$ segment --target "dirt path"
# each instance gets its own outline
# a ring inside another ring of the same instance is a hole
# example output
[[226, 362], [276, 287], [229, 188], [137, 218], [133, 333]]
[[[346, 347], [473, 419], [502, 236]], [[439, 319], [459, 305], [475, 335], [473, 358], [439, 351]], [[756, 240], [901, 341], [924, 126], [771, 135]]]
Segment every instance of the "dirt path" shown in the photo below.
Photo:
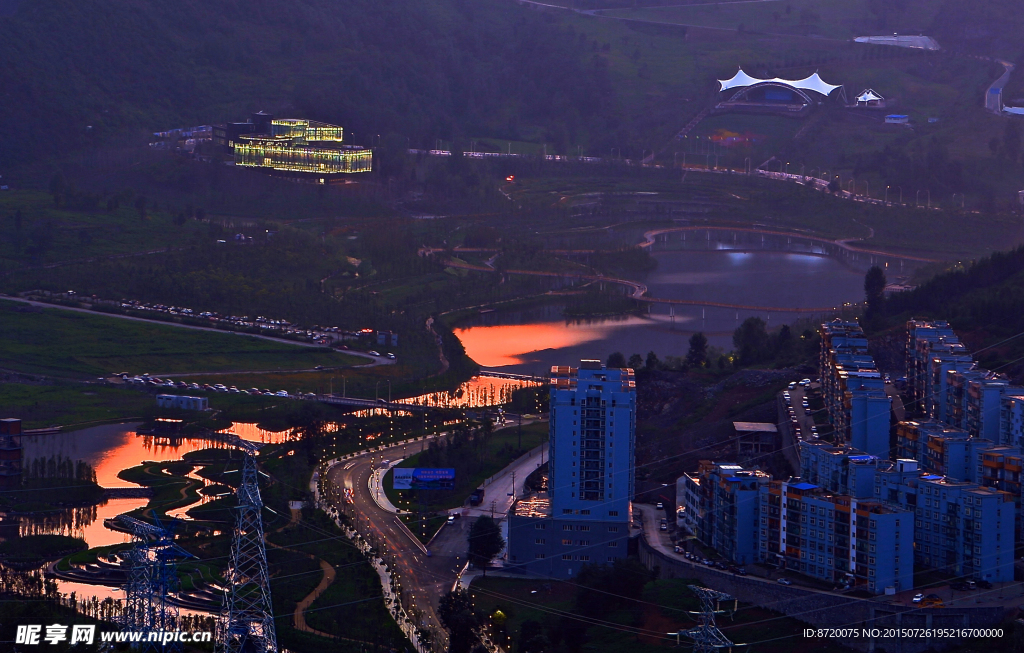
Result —
[[[319, 559], [311, 554], [275, 544], [265, 535], [264, 540], [267, 545], [273, 548], [290, 551], [318, 561], [323, 572], [323, 576], [320, 582], [313, 591], [297, 603], [293, 615], [293, 626], [298, 630], [331, 639], [343, 639], [347, 641], [360, 642], [356, 640], [337, 636], [313, 628], [306, 623], [304, 613], [316, 599], [320, 597], [334, 581], [336, 577], [336, 572], [333, 566], [323, 559]], [[290, 521], [272, 532], [276, 533], [297, 525], [301, 518], [301, 510], [292, 509], [290, 515]]]

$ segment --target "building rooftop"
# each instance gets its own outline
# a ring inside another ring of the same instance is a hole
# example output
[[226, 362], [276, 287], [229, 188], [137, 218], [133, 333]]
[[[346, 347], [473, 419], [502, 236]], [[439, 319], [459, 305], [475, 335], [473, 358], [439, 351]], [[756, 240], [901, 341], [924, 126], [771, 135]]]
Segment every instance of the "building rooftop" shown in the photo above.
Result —
[[733, 422], [733, 425], [736, 431], [741, 432], [770, 432], [774, 433], [778, 431], [777, 426], [772, 423], [742, 422]]
[[536, 496], [516, 501], [513, 507], [514, 516], [523, 517], [544, 518], [551, 517], [551, 502], [549, 498]]

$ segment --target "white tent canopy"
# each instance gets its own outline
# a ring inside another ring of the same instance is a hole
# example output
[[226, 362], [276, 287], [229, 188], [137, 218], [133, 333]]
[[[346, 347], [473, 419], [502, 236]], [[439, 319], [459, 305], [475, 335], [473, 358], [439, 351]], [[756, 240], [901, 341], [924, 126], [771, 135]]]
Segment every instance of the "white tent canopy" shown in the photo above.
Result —
[[718, 80], [721, 86], [720, 91], [751, 86], [762, 83], [769, 82], [792, 87], [797, 89], [814, 91], [822, 95], [827, 96], [841, 86], [829, 84], [821, 79], [817, 72], [801, 80], [785, 80], [780, 78], [764, 79], [754, 78], [748, 75], [740, 68], [734, 76], [727, 80]]
[[882, 96], [878, 95], [873, 89], [866, 89], [856, 97], [856, 102], [861, 103], [865, 103], [875, 101], [879, 101], [883, 99]]

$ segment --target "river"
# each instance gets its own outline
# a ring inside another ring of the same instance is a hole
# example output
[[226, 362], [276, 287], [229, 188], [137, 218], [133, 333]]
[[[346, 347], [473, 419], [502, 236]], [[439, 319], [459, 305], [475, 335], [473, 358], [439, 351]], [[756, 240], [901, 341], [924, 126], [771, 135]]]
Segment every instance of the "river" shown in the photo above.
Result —
[[[576, 320], [563, 319], [561, 305], [547, 305], [525, 310], [488, 312], [468, 320], [454, 330], [471, 358], [483, 366], [518, 373], [541, 374], [552, 365], [566, 365], [584, 358], [606, 359], [611, 352], [645, 355], [652, 350], [660, 357], [686, 355], [689, 337], [698, 330], [707, 334], [711, 345], [727, 351], [732, 348], [732, 332], [747, 316], [758, 316], [767, 321], [769, 328], [822, 314], [814, 310], [794, 312], [655, 304], [643, 315]], [[790, 251], [783, 249], [759, 251], [746, 244], [734, 245], [712, 241], [710, 247], [700, 244], [701, 249], [654, 252], [659, 267], [645, 278], [650, 297], [781, 308], [829, 308], [863, 300], [863, 266], [830, 257], [806, 246]], [[686, 246], [678, 240], [675, 247]]]

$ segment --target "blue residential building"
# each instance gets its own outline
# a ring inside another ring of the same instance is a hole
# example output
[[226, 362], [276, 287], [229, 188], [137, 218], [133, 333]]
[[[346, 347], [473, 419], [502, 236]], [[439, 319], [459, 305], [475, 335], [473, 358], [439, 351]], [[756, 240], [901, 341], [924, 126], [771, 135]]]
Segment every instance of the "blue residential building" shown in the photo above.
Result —
[[888, 505], [914, 511], [916, 554], [917, 563], [951, 574], [996, 582], [1012, 581], [1016, 510], [1013, 494], [999, 490], [920, 471], [915, 460], [898, 460], [887, 470], [879, 470], [876, 483], [876, 499]]
[[549, 489], [546, 497], [534, 497], [517, 502], [510, 512], [508, 558], [509, 568], [545, 577], [564, 578], [573, 576], [583, 564], [611, 562], [626, 555], [633, 492], [636, 394], [633, 370], [626, 368], [607, 368], [598, 361], [583, 360], [578, 367], [552, 367], [550, 385]]

